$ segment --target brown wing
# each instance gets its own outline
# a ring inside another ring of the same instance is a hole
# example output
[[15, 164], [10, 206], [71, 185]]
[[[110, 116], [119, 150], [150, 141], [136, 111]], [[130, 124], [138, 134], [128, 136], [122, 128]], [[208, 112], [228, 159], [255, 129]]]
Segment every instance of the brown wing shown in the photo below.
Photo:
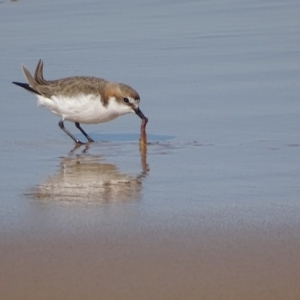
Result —
[[44, 96], [50, 98], [54, 95], [63, 95], [71, 97], [80, 93], [91, 94], [99, 95], [102, 87], [107, 84], [107, 81], [101, 78], [91, 77], [82, 77], [78, 76], [65, 78], [59, 80], [55, 80], [49, 81], [45, 80], [43, 76], [43, 61], [39, 60], [33, 77], [27, 68], [23, 64], [22, 67], [24, 75], [28, 82], [28, 84], [19, 83], [13, 82], [16, 84], [30, 91]]

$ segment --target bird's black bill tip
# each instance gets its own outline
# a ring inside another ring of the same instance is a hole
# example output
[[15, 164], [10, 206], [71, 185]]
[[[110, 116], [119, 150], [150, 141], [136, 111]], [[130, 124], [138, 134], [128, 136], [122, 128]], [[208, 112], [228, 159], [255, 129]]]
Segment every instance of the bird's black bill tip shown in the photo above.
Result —
[[138, 108], [134, 110], [137, 115], [143, 120], [147, 119], [140, 109], [141, 108]]

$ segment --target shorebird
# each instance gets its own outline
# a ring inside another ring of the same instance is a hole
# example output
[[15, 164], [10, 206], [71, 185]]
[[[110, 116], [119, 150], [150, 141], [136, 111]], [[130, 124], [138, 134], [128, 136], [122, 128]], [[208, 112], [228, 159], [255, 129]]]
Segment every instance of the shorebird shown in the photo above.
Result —
[[28, 83], [12, 82], [15, 84], [36, 95], [38, 99], [38, 105], [43, 106], [61, 118], [58, 124], [61, 129], [66, 133], [78, 144], [85, 144], [73, 136], [64, 126], [64, 121], [67, 120], [75, 123], [75, 125], [82, 133], [87, 138], [88, 142], [95, 142], [82, 128], [79, 124], [96, 124], [110, 121], [122, 115], [129, 113], [136, 113], [144, 122], [148, 120], [139, 108], [140, 97], [136, 90], [125, 84], [111, 82], [101, 78], [82, 76], [77, 76], [48, 81], [43, 78], [43, 61], [39, 60], [33, 77], [24, 65], [21, 66], [25, 77]]

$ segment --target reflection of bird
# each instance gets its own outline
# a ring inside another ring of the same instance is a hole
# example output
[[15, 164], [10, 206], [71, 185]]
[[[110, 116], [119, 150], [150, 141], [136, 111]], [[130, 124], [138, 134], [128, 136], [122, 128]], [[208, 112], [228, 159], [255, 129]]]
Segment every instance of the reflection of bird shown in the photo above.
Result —
[[43, 76], [43, 63], [40, 59], [35, 71], [34, 78], [30, 73], [25, 66], [22, 66], [23, 72], [28, 83], [12, 82], [15, 84], [22, 87], [28, 91], [33, 93], [37, 96], [39, 105], [48, 109], [53, 113], [61, 117], [59, 127], [64, 131], [78, 144], [83, 144], [78, 140], [64, 127], [64, 121], [67, 120], [75, 123], [76, 127], [82, 132], [89, 142], [94, 142], [85, 131], [81, 128], [80, 123], [87, 124], [94, 124], [106, 122], [114, 119], [121, 115], [135, 112], [143, 121], [147, 120], [139, 107], [140, 98], [138, 93], [134, 89], [127, 85], [120, 83], [113, 83], [100, 78], [77, 76], [50, 81], [46, 81]]
[[139, 199], [139, 194], [141, 190], [142, 181], [148, 171], [148, 165], [143, 166], [140, 174], [136, 176], [121, 173], [115, 165], [100, 163], [99, 156], [83, 155], [78, 156], [62, 158], [60, 164], [60, 168], [58, 172], [50, 177], [43, 183], [38, 184], [29, 194], [32, 198], [43, 200], [54, 200], [66, 202], [78, 202], [82, 203], [91, 202], [121, 202], [135, 200]]

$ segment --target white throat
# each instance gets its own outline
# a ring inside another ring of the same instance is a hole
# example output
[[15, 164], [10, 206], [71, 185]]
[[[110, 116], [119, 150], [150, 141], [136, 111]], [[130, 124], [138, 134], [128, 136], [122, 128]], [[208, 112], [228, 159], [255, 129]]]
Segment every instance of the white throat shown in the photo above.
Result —
[[129, 113], [133, 113], [133, 112], [132, 108], [125, 104], [117, 102], [116, 98], [114, 97], [110, 97], [108, 101], [107, 109], [113, 114], [115, 114], [118, 116]]

